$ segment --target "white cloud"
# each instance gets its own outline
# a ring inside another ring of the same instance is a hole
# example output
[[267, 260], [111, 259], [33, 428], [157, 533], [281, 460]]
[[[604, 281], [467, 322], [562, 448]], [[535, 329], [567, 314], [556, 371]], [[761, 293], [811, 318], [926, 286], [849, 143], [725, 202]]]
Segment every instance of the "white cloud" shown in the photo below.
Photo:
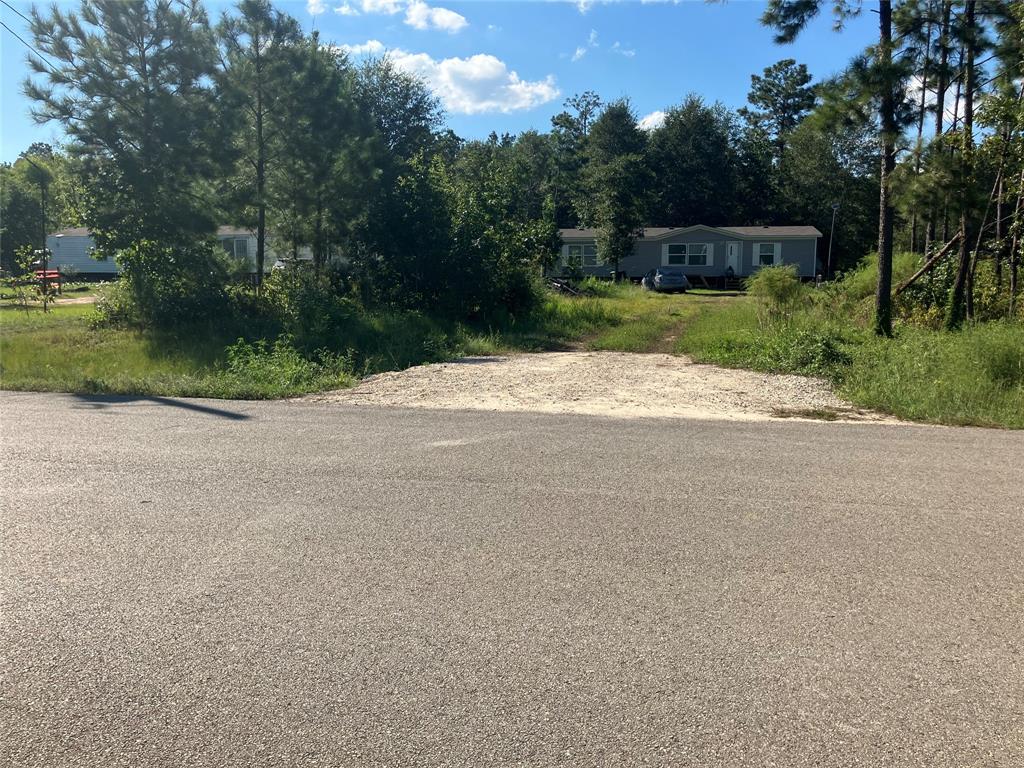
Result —
[[412, 0], [408, 5], [405, 20], [406, 24], [420, 30], [432, 29], [438, 29], [454, 34], [466, 27], [468, 23], [464, 16], [446, 8], [432, 7], [422, 0]]
[[391, 15], [399, 13], [402, 9], [404, 4], [403, 0], [361, 0], [362, 12], [371, 14], [376, 13]]
[[309, 14], [314, 16], [322, 14], [326, 12], [327, 8], [325, 0], [307, 0], [307, 10]]
[[593, 7], [595, 0], [573, 0], [580, 14], [584, 15]]
[[[923, 80], [919, 75], [913, 75], [907, 83], [906, 91], [908, 99], [916, 104], [920, 103]], [[943, 106], [944, 119], [951, 122], [956, 111], [956, 92], [954, 88], [948, 88], [945, 97], [945, 102]], [[933, 89], [935, 83], [931, 83], [925, 95], [925, 105], [934, 109], [936, 102], [936, 93]]]
[[622, 55], [628, 58], [633, 58], [636, 54], [636, 49], [629, 49], [622, 47], [619, 41], [616, 41], [613, 45], [611, 49], [614, 52]]
[[638, 124], [640, 129], [647, 131], [652, 131], [663, 126], [666, 118], [666, 112], [658, 110], [648, 114], [641, 119]]
[[[420, 30], [437, 29], [453, 34], [468, 26], [468, 21], [464, 16], [450, 9], [430, 6], [425, 0], [345, 0], [333, 10], [341, 16], [360, 16], [360, 11], [365, 14], [395, 15], [405, 10], [404, 23]], [[324, 0], [307, 0], [309, 12], [314, 15], [325, 12]]]
[[598, 38], [598, 34], [596, 30], [592, 29], [588, 37], [586, 44], [577, 47], [571, 57], [571, 62], [576, 62], [584, 58], [590, 49], [599, 47]]
[[441, 100], [447, 110], [462, 114], [478, 114], [490, 112], [506, 113], [530, 109], [556, 99], [560, 94], [552, 75], [542, 80], [526, 81], [499, 59], [490, 54], [479, 54], [464, 58], [455, 57], [437, 60], [424, 53], [413, 53], [397, 50], [389, 54], [391, 61], [401, 69], [421, 77]]
[[368, 39], [365, 43], [359, 44], [344, 44], [338, 47], [351, 56], [374, 55], [379, 55], [383, 53], [385, 49], [384, 45], [381, 41], [374, 39]]

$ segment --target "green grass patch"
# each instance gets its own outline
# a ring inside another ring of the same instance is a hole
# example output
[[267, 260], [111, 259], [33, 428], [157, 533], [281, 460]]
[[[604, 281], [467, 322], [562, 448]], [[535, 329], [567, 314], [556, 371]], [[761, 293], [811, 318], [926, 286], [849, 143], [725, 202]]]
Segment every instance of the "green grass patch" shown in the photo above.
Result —
[[732, 303], [702, 304], [700, 315], [687, 325], [675, 349], [702, 362], [773, 372], [821, 376], [831, 381], [840, 395], [858, 406], [873, 409], [906, 419], [945, 424], [1024, 428], [1024, 324], [1009, 322], [992, 322], [973, 325], [952, 333], [899, 324], [894, 339], [880, 339], [850, 320], [833, 316], [815, 301], [808, 301], [785, 321], [765, 325], [753, 300], [740, 300]]
[[1015, 323], [993, 322], [969, 326], [958, 332], [935, 331], [910, 327], [900, 328], [896, 338], [891, 341], [868, 336], [857, 348], [850, 365], [838, 381], [840, 393], [859, 405], [888, 412], [903, 418], [957, 425], [973, 425], [1024, 428], [1024, 326]]
[[176, 335], [144, 333], [135, 329], [96, 327], [97, 311], [90, 305], [53, 306], [47, 314], [36, 308], [28, 312], [7, 308], [0, 310], [0, 387], [17, 390], [256, 399], [280, 397], [321, 389], [345, 386], [353, 382], [349, 359], [339, 356], [323, 356], [306, 359], [286, 345], [233, 345], [210, 331]]
[[587, 349], [632, 352], [670, 352], [681, 327], [698, 313], [697, 303], [693, 297], [685, 294], [666, 295], [645, 291], [636, 286], [623, 285], [615, 296], [606, 299], [603, 303], [612, 321], [586, 341]]

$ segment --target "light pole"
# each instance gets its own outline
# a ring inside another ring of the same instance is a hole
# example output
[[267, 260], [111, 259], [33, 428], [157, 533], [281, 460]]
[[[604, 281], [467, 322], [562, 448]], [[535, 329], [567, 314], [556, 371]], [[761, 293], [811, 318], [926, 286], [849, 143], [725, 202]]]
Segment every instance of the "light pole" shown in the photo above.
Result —
[[832, 260], [832, 250], [836, 215], [839, 208], [840, 204], [837, 202], [832, 204], [832, 218], [830, 230], [830, 234], [828, 252], [825, 275], [825, 279], [829, 281], [830, 277]]

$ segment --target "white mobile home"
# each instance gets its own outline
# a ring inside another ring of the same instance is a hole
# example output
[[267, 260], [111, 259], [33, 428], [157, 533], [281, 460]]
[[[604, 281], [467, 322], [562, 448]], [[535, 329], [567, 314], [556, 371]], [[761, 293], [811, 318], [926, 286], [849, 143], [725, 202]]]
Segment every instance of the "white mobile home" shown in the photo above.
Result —
[[[94, 242], [89, 230], [82, 228], [68, 228], [47, 236], [47, 246], [50, 251], [50, 266], [55, 269], [70, 267], [81, 275], [99, 279], [114, 277], [120, 272], [114, 258], [98, 259], [93, 257]], [[240, 261], [245, 260], [249, 265], [249, 271], [255, 274], [257, 241], [255, 233], [248, 229], [230, 226], [219, 226], [217, 232], [217, 239], [227, 253]], [[263, 268], [269, 272], [280, 256], [274, 252], [269, 235]], [[299, 253], [300, 260], [310, 260], [312, 256], [310, 249], [303, 247]]]

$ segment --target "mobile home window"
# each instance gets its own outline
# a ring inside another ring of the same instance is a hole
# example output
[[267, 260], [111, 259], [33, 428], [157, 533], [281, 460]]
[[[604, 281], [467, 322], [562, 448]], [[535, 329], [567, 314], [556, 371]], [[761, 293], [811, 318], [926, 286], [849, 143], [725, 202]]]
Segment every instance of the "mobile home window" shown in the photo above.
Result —
[[669, 244], [667, 252], [667, 264], [685, 266], [704, 266], [708, 265], [709, 245], [705, 243], [684, 243], [682, 244]]
[[757, 243], [757, 266], [772, 266], [780, 262], [781, 247], [781, 243]]
[[596, 245], [569, 245], [567, 253], [570, 262], [577, 261], [584, 267], [594, 267], [598, 266], [597, 250]]
[[248, 258], [248, 238], [226, 238], [221, 241], [224, 249], [228, 255], [240, 260]]

